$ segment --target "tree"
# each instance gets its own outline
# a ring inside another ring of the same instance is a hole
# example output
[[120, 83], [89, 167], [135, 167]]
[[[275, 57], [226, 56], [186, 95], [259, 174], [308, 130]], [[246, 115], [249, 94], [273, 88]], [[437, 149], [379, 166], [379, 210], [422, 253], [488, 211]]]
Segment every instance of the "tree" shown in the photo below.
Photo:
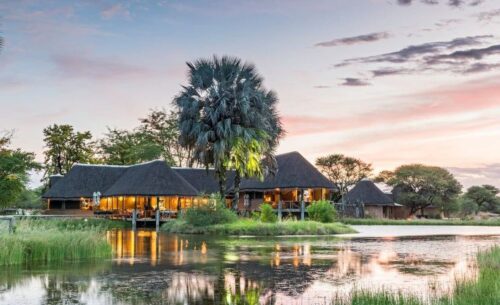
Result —
[[396, 169], [392, 178], [386, 182], [390, 185], [394, 187], [394, 194], [397, 202], [410, 208], [410, 215], [414, 215], [418, 211], [430, 206], [438, 206], [443, 212], [448, 209], [448, 205], [452, 204], [461, 191], [461, 185], [450, 172], [443, 168], [431, 166], [427, 166], [420, 164], [402, 165]]
[[371, 164], [358, 159], [346, 156], [342, 154], [332, 154], [327, 156], [318, 158], [316, 161], [316, 165], [339, 189], [340, 195], [343, 196], [347, 193], [349, 187], [354, 185], [364, 178], [369, 177], [372, 173], [373, 169]]
[[152, 140], [162, 148], [162, 158], [169, 164], [175, 166], [180, 166], [193, 167], [195, 161], [192, 155], [192, 149], [185, 149], [178, 141], [180, 135], [178, 125], [179, 118], [177, 112], [172, 111], [168, 112], [164, 109], [160, 110], [153, 110], [144, 118], [140, 119], [141, 123], [140, 130], [150, 135]]
[[[179, 110], [180, 144], [185, 148], [193, 151], [193, 156], [196, 161], [207, 168], [214, 167], [219, 184], [219, 193], [225, 198], [226, 173], [230, 169], [236, 167], [235, 188], [235, 197], [239, 195], [237, 191], [242, 174], [250, 176], [258, 172], [253, 170], [247, 171], [249, 160], [255, 159], [255, 154], [259, 155], [259, 164], [265, 172], [272, 171], [275, 165], [274, 154], [277, 144], [284, 133], [276, 107], [277, 99], [274, 93], [263, 88], [263, 80], [252, 64], [242, 63], [240, 59], [225, 56], [221, 58], [215, 57], [211, 59], [202, 59], [192, 63], [187, 63], [189, 70], [189, 84], [183, 88], [179, 95], [175, 97], [173, 103]], [[246, 151], [249, 155], [241, 156], [241, 144], [256, 143], [252, 141], [257, 141], [260, 148], [250, 151]]]
[[108, 129], [108, 133], [105, 134], [105, 138], [99, 141], [99, 149], [102, 160], [105, 164], [122, 165], [130, 165], [157, 159], [162, 156], [162, 147], [155, 142], [150, 134], [144, 131], [132, 131], [113, 129]]
[[26, 185], [29, 179], [29, 171], [34, 170], [38, 170], [42, 167], [35, 160], [35, 155], [29, 152], [25, 152], [19, 149], [14, 149], [8, 148], [12, 138], [12, 134], [5, 134], [0, 136], [0, 207], [5, 207], [9, 206], [16, 201], [19, 197], [26, 189]]
[[387, 170], [383, 170], [375, 177], [374, 181], [377, 182], [382, 182], [386, 183], [391, 179], [394, 177], [394, 172]]
[[476, 203], [479, 211], [491, 212], [496, 213], [500, 213], [500, 197], [498, 197], [500, 190], [494, 186], [490, 185], [483, 185], [481, 186], [473, 186], [467, 189], [466, 194], [465, 192], [464, 197], [469, 199]]
[[56, 174], [65, 175], [75, 163], [92, 163], [97, 161], [94, 155], [94, 142], [92, 142], [92, 136], [89, 131], [81, 132], [75, 132], [73, 126], [69, 125], [59, 125], [55, 124], [48, 127], [43, 130], [45, 146], [46, 150], [44, 151], [45, 159], [45, 178], [51, 175]]

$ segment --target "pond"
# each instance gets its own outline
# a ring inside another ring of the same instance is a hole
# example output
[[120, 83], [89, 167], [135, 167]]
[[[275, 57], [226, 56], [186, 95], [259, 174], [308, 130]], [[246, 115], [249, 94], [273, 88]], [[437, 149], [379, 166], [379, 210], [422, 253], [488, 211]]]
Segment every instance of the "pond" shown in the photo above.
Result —
[[217, 304], [243, 296], [248, 300], [256, 300], [262, 304], [330, 304], [333, 297], [345, 297], [352, 289], [383, 289], [408, 292], [425, 297], [432, 295], [448, 293], [457, 277], [475, 276], [474, 257], [477, 252], [500, 243], [500, 227], [396, 226], [353, 226], [361, 233], [338, 237], [297, 237], [259, 238], [251, 237], [217, 238], [202, 236], [184, 236], [159, 233], [144, 230], [135, 232], [126, 230], [108, 232], [107, 237], [113, 248], [115, 256], [112, 260], [89, 264], [83, 263], [25, 268], [0, 268], [0, 304], [91, 304], [95, 305], [126, 304]]

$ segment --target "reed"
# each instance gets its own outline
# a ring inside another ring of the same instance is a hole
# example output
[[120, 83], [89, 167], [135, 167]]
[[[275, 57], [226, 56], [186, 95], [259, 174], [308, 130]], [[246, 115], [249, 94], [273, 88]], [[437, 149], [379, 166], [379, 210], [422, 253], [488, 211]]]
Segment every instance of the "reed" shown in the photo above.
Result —
[[345, 218], [340, 220], [343, 223], [351, 225], [457, 225], [461, 226], [465, 225], [474, 226], [500, 226], [500, 219], [478, 220], [471, 220], [449, 219], [427, 219], [405, 220], [383, 219], [363, 219]]
[[16, 231], [21, 232], [37, 232], [50, 230], [69, 231], [85, 231], [89, 230], [94, 231], [105, 231], [113, 229], [127, 228], [131, 226], [129, 222], [118, 220], [114, 220], [94, 218], [68, 219], [56, 219], [34, 218], [24, 218], [16, 221]]
[[181, 220], [176, 220], [170, 221], [162, 225], [162, 230], [170, 233], [193, 234], [237, 235], [271, 236], [288, 235], [326, 235], [351, 233], [355, 232], [352, 228], [340, 223], [323, 223], [312, 221], [298, 221], [290, 220], [272, 223], [267, 223], [256, 220], [248, 219], [239, 219], [238, 221], [230, 223], [213, 225], [201, 227], [193, 226]]
[[104, 235], [91, 231], [69, 231], [65, 232], [53, 230], [38, 232], [29, 232], [10, 234], [4, 234], [0, 235], [0, 265], [9, 265], [57, 263], [61, 263], [65, 261], [86, 260], [101, 258], [110, 258], [112, 254], [111, 246], [107, 242]]

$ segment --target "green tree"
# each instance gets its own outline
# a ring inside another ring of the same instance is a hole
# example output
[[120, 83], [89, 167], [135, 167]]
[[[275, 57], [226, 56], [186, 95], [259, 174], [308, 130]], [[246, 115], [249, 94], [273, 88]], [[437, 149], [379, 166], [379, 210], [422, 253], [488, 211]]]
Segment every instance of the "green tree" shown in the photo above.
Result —
[[478, 211], [483, 211], [487, 212], [500, 213], [500, 197], [498, 197], [500, 190], [494, 186], [490, 185], [484, 185], [480, 186], [473, 186], [467, 189], [466, 194], [465, 192], [464, 197], [469, 199], [475, 202], [478, 207]]
[[387, 181], [388, 184], [394, 187], [394, 192], [397, 202], [410, 208], [410, 215], [414, 215], [417, 211], [430, 206], [437, 206], [444, 212], [448, 211], [448, 206], [454, 202], [461, 191], [461, 185], [450, 172], [443, 168], [432, 166], [427, 166], [420, 164], [402, 165], [396, 169], [392, 178]]
[[462, 217], [463, 216], [476, 215], [479, 210], [477, 203], [473, 200], [465, 196], [460, 196], [457, 201], [458, 207], [458, 209]]
[[195, 162], [195, 161], [192, 155], [192, 149], [185, 149], [178, 141], [180, 133], [178, 126], [179, 117], [177, 112], [172, 111], [168, 112], [164, 109], [160, 110], [151, 110], [149, 114], [144, 118], [140, 119], [141, 125], [139, 129], [150, 136], [153, 141], [161, 147], [162, 151], [161, 156], [169, 165], [178, 166], [193, 167]]
[[29, 152], [25, 152], [19, 149], [14, 149], [8, 148], [12, 138], [12, 134], [5, 134], [0, 137], [0, 207], [7, 207], [12, 205], [26, 189], [26, 185], [29, 179], [29, 172], [32, 170], [38, 170], [42, 167], [35, 160], [35, 155]]
[[[259, 164], [267, 171], [271, 171], [277, 162], [273, 162], [275, 149], [284, 132], [282, 128], [276, 107], [277, 99], [274, 93], [263, 88], [263, 80], [252, 64], [242, 63], [240, 59], [225, 56], [221, 58], [202, 59], [192, 63], [187, 63], [189, 70], [189, 83], [172, 102], [179, 110], [180, 143], [184, 148], [192, 150], [194, 159], [206, 168], [214, 167], [219, 184], [220, 196], [225, 197], [226, 174], [229, 169], [242, 165], [236, 171], [235, 184], [239, 185], [242, 173], [249, 175], [254, 173], [253, 169], [247, 172], [247, 161], [253, 159], [247, 155], [236, 162], [230, 157], [242, 154], [237, 146], [241, 143], [250, 143], [254, 140], [260, 143], [261, 149], [253, 150], [252, 156], [257, 152], [263, 153], [259, 158]], [[267, 147], [267, 151], [261, 148]]]
[[316, 165], [320, 170], [324, 174], [338, 187], [341, 197], [345, 195], [350, 187], [353, 186], [361, 180], [370, 176], [373, 172], [372, 165], [359, 159], [343, 155], [344, 154], [332, 154], [327, 156], [321, 157], [316, 160]]
[[153, 160], [160, 158], [162, 155], [162, 147], [153, 140], [150, 134], [144, 131], [132, 131], [113, 129], [108, 129], [108, 132], [106, 133], [104, 138], [99, 141], [99, 151], [103, 162], [107, 164], [120, 165], [130, 165]]
[[90, 163], [97, 162], [94, 153], [95, 144], [92, 140], [92, 136], [89, 131], [81, 132], [75, 132], [73, 126], [64, 124], [65, 125], [59, 125], [55, 124], [48, 127], [43, 130], [45, 147], [44, 156], [45, 154], [45, 178], [51, 175], [56, 174], [65, 175], [75, 163]]

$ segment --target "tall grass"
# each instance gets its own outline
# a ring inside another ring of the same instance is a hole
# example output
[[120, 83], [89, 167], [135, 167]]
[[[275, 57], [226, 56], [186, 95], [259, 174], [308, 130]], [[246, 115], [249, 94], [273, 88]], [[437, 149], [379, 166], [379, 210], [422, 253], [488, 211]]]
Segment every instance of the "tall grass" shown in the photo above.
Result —
[[225, 224], [220, 224], [202, 227], [196, 227], [180, 220], [169, 221], [162, 225], [162, 230], [171, 233], [194, 234], [207, 234], [230, 235], [244, 235], [267, 236], [290, 235], [326, 235], [351, 233], [355, 232], [352, 228], [340, 223], [323, 223], [312, 221], [295, 221], [291, 220], [287, 221], [272, 223], [266, 223], [258, 220], [244, 219], [239, 219], [238, 221]]
[[107, 242], [105, 238], [104, 232], [110, 229], [127, 227], [129, 223], [102, 219], [21, 219], [16, 222], [16, 229], [14, 234], [0, 234], [0, 265], [28, 265], [35, 264], [58, 263], [68, 261], [89, 260], [100, 258], [110, 258], [112, 254], [111, 246]]
[[459, 225], [482, 226], [500, 226], [500, 219], [478, 220], [474, 220], [444, 219], [441, 220], [437, 219], [427, 219], [405, 220], [383, 219], [363, 219], [345, 218], [340, 221], [343, 223], [353, 225]]
[[27, 218], [16, 221], [16, 231], [21, 232], [27, 232], [34, 231], [38, 232], [50, 230], [69, 231], [85, 231], [89, 230], [94, 231], [105, 231], [118, 228], [127, 228], [131, 226], [129, 222], [118, 220], [100, 219], [96, 218], [80, 219], [61, 219]]
[[477, 257], [479, 272], [477, 279], [472, 279], [457, 281], [454, 291], [451, 296], [439, 297], [433, 297], [426, 303], [416, 296], [402, 293], [394, 294], [387, 291], [382, 291], [374, 292], [362, 290], [355, 290], [348, 300], [340, 298], [336, 298], [332, 300], [332, 304], [343, 305], [489, 305], [500, 304], [500, 246], [496, 246], [485, 252], [479, 253]]
[[4, 234], [0, 235], [0, 265], [14, 265], [40, 263], [38, 264], [53, 263], [76, 260], [100, 258], [110, 258], [112, 253], [111, 247], [107, 242], [103, 234], [95, 234], [95, 232], [70, 231], [66, 232], [52, 230], [43, 232], [30, 232], [11, 234]]

